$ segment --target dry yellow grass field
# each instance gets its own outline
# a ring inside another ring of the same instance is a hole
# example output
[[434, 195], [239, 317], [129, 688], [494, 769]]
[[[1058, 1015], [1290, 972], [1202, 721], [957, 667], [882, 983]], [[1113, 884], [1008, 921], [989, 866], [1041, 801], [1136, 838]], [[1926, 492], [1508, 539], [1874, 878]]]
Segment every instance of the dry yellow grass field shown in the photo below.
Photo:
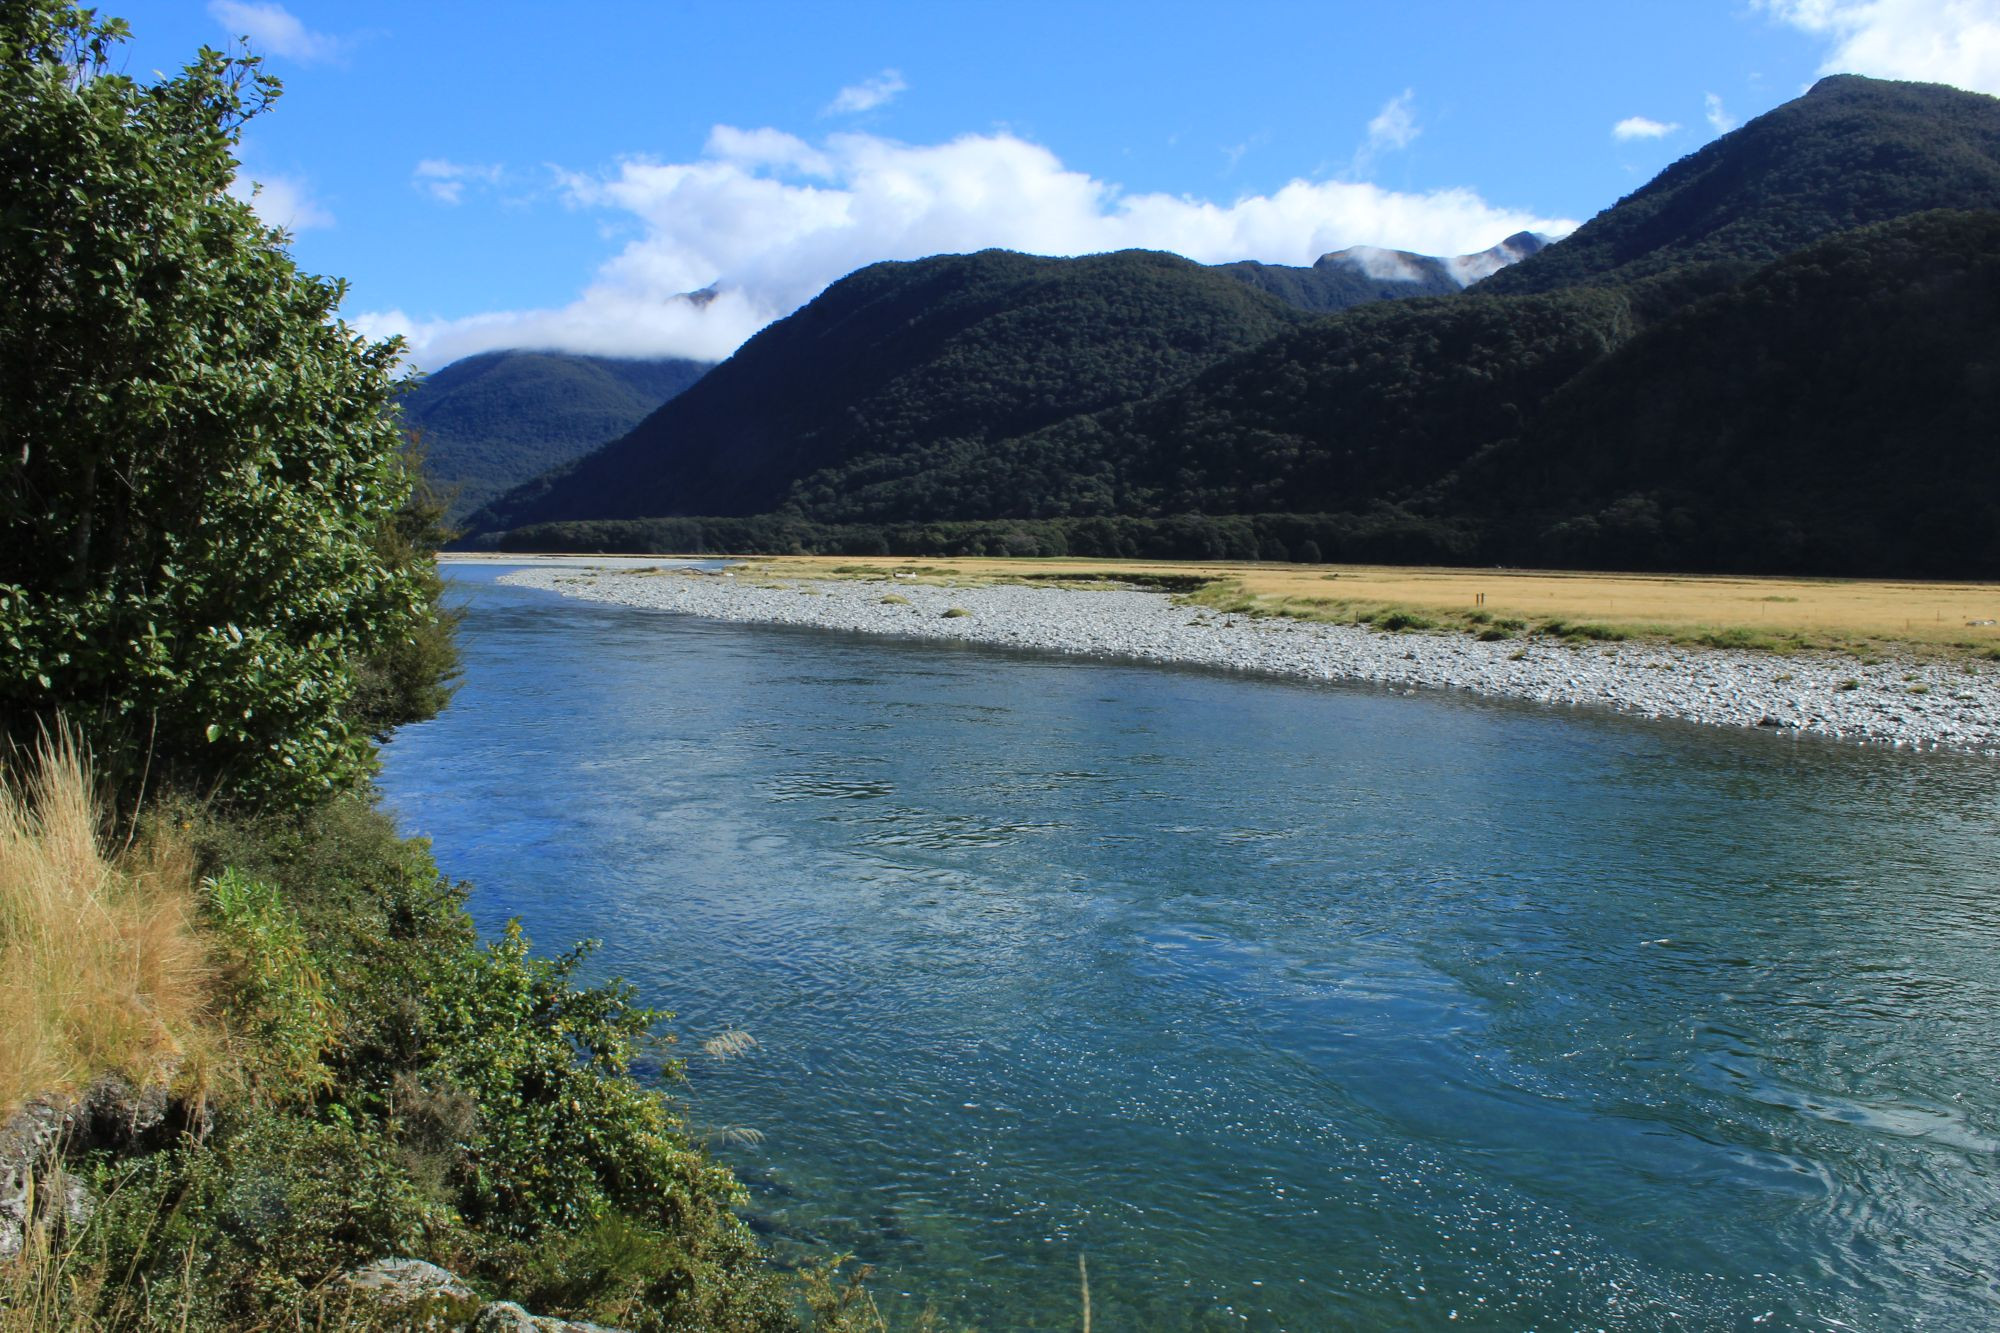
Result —
[[1938, 651], [1957, 653], [2000, 652], [2000, 584], [1591, 573], [1403, 567], [1129, 561], [1087, 558], [1046, 559], [851, 557], [751, 558], [754, 569], [774, 577], [825, 578], [881, 577], [914, 571], [925, 580], [975, 583], [1068, 579], [1210, 580], [1197, 599], [1228, 610], [1340, 620], [1380, 619], [1397, 612], [1444, 627], [1558, 632], [1583, 626], [1587, 637], [1641, 637], [1720, 646]]

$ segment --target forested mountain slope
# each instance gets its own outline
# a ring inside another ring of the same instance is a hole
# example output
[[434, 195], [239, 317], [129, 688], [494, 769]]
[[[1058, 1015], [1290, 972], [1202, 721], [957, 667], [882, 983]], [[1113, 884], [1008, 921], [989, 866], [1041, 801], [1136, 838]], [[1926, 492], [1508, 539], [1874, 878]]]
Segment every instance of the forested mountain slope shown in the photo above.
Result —
[[1721, 261], [1766, 263], [1837, 232], [1938, 208], [2000, 209], [2000, 100], [1944, 86], [1839, 75], [1820, 80], [1808, 93], [1748, 122], [1667, 168], [1642, 188], [1598, 215], [1563, 241], [1479, 284], [1488, 293], [1520, 293], [1609, 280], [1629, 281], [1693, 264]]
[[988, 251], [871, 266], [843, 279], [797, 313], [766, 328], [701, 382], [615, 443], [569, 469], [502, 498], [474, 523], [489, 528], [556, 519], [677, 513], [750, 514], [781, 505], [807, 474], [849, 468], [865, 455], [878, 460], [877, 477], [901, 469], [907, 451], [981, 444], [1168, 388], [1232, 352], [1257, 344], [1306, 316], [1225, 274], [1175, 256], [1138, 250], [1064, 260]]
[[450, 517], [460, 519], [492, 497], [621, 436], [658, 407], [699, 379], [712, 363], [677, 359], [624, 359], [528, 350], [503, 350], [463, 358], [425, 377], [398, 399], [406, 428], [421, 434], [426, 471], [433, 483], [452, 496]]
[[1770, 569], [1836, 574], [1892, 573], [1940, 577], [2000, 575], [2000, 212], [1935, 212], [1838, 235], [1770, 266], [1736, 289], [1705, 299], [1636, 338], [1556, 392], [1521, 439], [1501, 442], [1436, 497], [1434, 510], [1476, 518], [1491, 556], [1514, 563], [1703, 570]]

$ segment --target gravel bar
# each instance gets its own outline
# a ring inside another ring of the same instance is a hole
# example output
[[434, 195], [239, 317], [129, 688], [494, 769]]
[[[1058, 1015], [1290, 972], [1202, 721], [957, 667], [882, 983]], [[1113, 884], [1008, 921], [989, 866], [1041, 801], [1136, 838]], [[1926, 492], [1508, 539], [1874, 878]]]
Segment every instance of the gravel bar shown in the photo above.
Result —
[[714, 572], [593, 569], [570, 566], [515, 570], [500, 581], [585, 599], [729, 621], [780, 624], [1152, 662], [1198, 665], [1310, 680], [1365, 682], [1396, 689], [1445, 689], [1551, 705], [1598, 706], [1645, 716], [1854, 742], [2000, 755], [2000, 665], [1892, 658], [1867, 665], [1839, 653], [1783, 655], [1629, 642], [1573, 645], [1542, 638], [1482, 642], [1461, 633], [1386, 633], [1363, 627], [1235, 615], [1179, 604], [1157, 591], [1008, 585], [941, 587], [910, 581], [779, 581]]

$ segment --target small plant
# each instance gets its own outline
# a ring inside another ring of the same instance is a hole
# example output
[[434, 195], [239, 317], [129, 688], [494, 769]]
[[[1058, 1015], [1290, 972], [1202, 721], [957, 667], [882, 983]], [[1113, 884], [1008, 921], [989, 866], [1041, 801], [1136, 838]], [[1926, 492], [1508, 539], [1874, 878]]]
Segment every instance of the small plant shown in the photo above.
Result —
[[1519, 649], [1508, 655], [1508, 661], [1519, 661], [1526, 660], [1530, 654], [1524, 649]]
[[1861, 682], [1857, 679], [1852, 678], [1848, 678], [1837, 684], [1835, 688], [1837, 692], [1846, 692], [1856, 690], [1860, 687]]
[[1492, 642], [1510, 640], [1513, 636], [1511, 631], [1494, 625], [1489, 625], [1480, 629], [1476, 637], [1479, 642]]
[[1541, 632], [1573, 642], [1583, 641], [1613, 642], [1626, 640], [1632, 637], [1630, 631], [1618, 627], [1589, 622], [1572, 622], [1553, 617], [1541, 626]]
[[956, 607], [950, 607], [942, 613], [942, 618], [962, 618], [969, 617], [972, 613], [964, 608]]
[[1920, 683], [1909, 686], [1908, 693], [1912, 695], [1924, 695], [1929, 693], [1929, 687], [1924, 684]]
[[889, 594], [880, 598], [880, 604], [892, 606], [905, 606], [910, 605], [909, 599], [897, 594]]
[[1795, 678], [1795, 673], [1785, 672], [1775, 675], [1773, 678], [1774, 683], [1787, 683], [1792, 682]]

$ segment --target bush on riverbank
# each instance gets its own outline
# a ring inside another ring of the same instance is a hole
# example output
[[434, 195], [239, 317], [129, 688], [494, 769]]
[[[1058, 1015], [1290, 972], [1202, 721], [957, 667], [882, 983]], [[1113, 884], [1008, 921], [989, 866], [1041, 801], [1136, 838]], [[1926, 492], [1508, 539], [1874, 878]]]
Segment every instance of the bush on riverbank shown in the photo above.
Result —
[[[743, 1197], [731, 1175], [694, 1144], [676, 1110], [631, 1076], [636, 1062], [671, 1080], [677, 1071], [651, 1038], [660, 1015], [637, 1006], [627, 986], [577, 984], [583, 950], [537, 959], [517, 928], [482, 946], [463, 909], [463, 888], [441, 878], [422, 843], [405, 840], [360, 797], [344, 797], [299, 815], [248, 820], [182, 801], [155, 810], [147, 824], [186, 841], [208, 888], [193, 948], [216, 959], [202, 1016], [188, 1018], [178, 1035], [218, 1053], [210, 1063], [177, 1073], [174, 1129], [73, 1162], [102, 1203], [52, 1254], [34, 1249], [0, 1281], [0, 1327], [13, 1327], [27, 1308], [43, 1312], [23, 1327], [222, 1328], [316, 1321], [338, 1275], [386, 1254], [431, 1260], [530, 1308], [637, 1328], [785, 1329], [795, 1326], [791, 1295], [731, 1207]], [[146, 1009], [158, 987], [133, 997]]]
[[[0, 1085], [0, 1119], [30, 1094], [51, 1094], [31, 1122], [76, 1133], [65, 1154], [36, 1139], [0, 1169], [0, 1243], [13, 1207], [25, 1214], [20, 1253], [0, 1259], [0, 1330], [352, 1326], [334, 1279], [386, 1255], [431, 1260], [540, 1309], [643, 1329], [795, 1327], [793, 1297], [733, 1209], [741, 1188], [695, 1144], [677, 1110], [633, 1076], [675, 1077], [629, 987], [579, 983], [582, 951], [538, 959], [517, 930], [485, 945], [424, 843], [399, 838], [367, 788], [381, 732], [441, 707], [455, 659], [430, 557], [437, 512], [414, 489], [392, 408], [398, 344], [366, 342], [336, 319], [341, 284], [300, 273], [277, 233], [229, 194], [240, 131], [278, 92], [253, 59], [204, 50], [182, 74], [146, 86], [118, 72], [124, 25], [60, 0], [0, 5], [0, 468], [0, 739], [27, 742], [73, 723], [99, 759], [94, 777], [68, 761], [55, 788], [0, 800], [0, 1037], [16, 1067]], [[114, 1135], [75, 1097], [114, 1072], [131, 1082], [111, 1103], [129, 1122]], [[0, 743], [0, 782], [23, 783], [23, 750]], [[58, 1156], [87, 1195], [42, 1176]]]

